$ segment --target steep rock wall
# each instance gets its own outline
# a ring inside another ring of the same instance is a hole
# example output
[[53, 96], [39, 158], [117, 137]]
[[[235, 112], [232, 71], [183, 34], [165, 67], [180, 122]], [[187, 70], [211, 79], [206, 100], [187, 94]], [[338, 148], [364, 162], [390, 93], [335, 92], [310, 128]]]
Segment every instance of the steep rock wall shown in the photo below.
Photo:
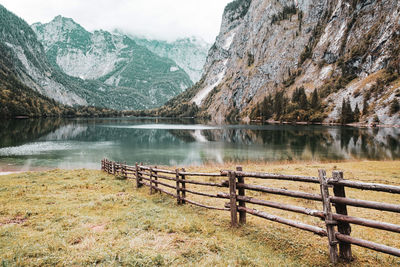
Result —
[[[365, 101], [369, 106], [369, 112], [362, 119], [369, 122], [377, 115], [381, 123], [400, 124], [399, 113], [391, 114], [389, 107], [392, 100], [400, 96], [400, 83], [395, 75], [399, 68], [398, 54], [400, 27], [400, 3], [394, 0], [378, 1], [369, 0], [361, 1], [336, 0], [332, 1], [302, 0], [295, 1], [285, 0], [253, 0], [251, 1], [235, 1], [225, 9], [220, 33], [208, 56], [204, 70], [204, 75], [191, 101], [197, 105], [203, 115], [211, 117], [214, 121], [221, 122], [232, 116], [248, 119], [252, 109], [263, 100], [265, 96], [283, 90], [289, 97], [295, 89], [303, 86], [309, 96], [316, 88], [324, 101], [325, 122], [339, 120], [341, 106], [343, 99], [349, 99], [352, 109], [356, 104], [361, 110]], [[381, 90], [375, 91], [377, 82], [384, 82]]]

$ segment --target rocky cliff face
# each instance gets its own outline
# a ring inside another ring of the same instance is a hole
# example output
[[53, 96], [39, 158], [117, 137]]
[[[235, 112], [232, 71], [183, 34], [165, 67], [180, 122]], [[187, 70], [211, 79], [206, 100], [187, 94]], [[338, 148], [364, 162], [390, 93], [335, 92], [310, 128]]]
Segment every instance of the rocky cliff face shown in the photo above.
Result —
[[[265, 101], [264, 105], [278, 106], [272, 101], [278, 92], [283, 94], [283, 102], [282, 109], [286, 109], [296, 88], [303, 88], [309, 100], [315, 88], [321, 102], [322, 121], [339, 121], [341, 115], [343, 100], [348, 101], [353, 112], [365, 109], [359, 120], [371, 122], [375, 119], [387, 124], [400, 123], [398, 108], [391, 108], [400, 96], [400, 85], [399, 78], [400, 3], [395, 0], [335, 0], [331, 1], [303, 0], [237, 0], [228, 5], [224, 13], [220, 32], [215, 43], [210, 50], [204, 69], [204, 75], [201, 81], [191, 93], [189, 102], [194, 103], [199, 107], [201, 113], [219, 122], [229, 117], [240, 117], [248, 120], [254, 116], [254, 110], [263, 105], [262, 101], [267, 96], [271, 96], [271, 101]], [[269, 118], [277, 118], [277, 111], [272, 110]]]
[[8, 54], [8, 62], [7, 67], [13, 72], [16, 79], [20, 81], [26, 86], [47, 97], [67, 105], [86, 105], [87, 101], [61, 81], [56, 78], [56, 74], [47, 60], [42, 46], [37, 40], [35, 34], [29, 26], [23, 21], [0, 5], [0, 40], [4, 54]]
[[205, 63], [207, 57], [208, 51], [211, 46], [203, 40], [196, 37], [186, 38], [179, 39], [173, 42], [169, 42], [160, 40], [151, 40], [143, 38], [133, 37], [136, 43], [143, 46], [147, 48], [154, 53], [161, 57], [165, 57], [170, 59], [177, 63], [190, 77], [193, 83], [195, 83], [199, 81], [202, 75], [203, 67]]
[[[170, 98], [179, 93], [192, 84], [189, 77], [170, 60], [160, 58], [145, 48], [138, 46], [129, 38], [112, 36], [104, 32], [99, 32], [88, 37], [76, 24], [69, 20], [61, 27], [72, 35], [60, 35], [54, 31], [49, 34], [46, 45], [50, 45], [51, 49], [45, 50], [42, 44], [38, 41], [37, 36], [29, 25], [0, 5], [0, 81], [1, 97], [0, 115], [5, 116], [46, 114], [52, 115], [61, 113], [66, 108], [58, 106], [57, 102], [67, 106], [92, 106], [103, 107], [120, 110], [145, 109], [162, 105]], [[104, 76], [102, 71], [111, 64], [112, 53], [106, 54], [98, 52], [107, 50], [118, 51], [126, 57], [117, 58], [113, 71]], [[95, 80], [70, 76], [64, 73], [62, 68], [57, 65], [56, 62], [69, 62], [66, 68], [72, 75], [76, 68], [82, 77], [87, 78], [101, 77]], [[86, 64], [85, 59], [94, 58], [98, 60], [88, 61], [87, 64], [95, 62], [96, 64], [81, 66], [75, 60], [80, 55], [89, 56], [79, 63]], [[58, 57], [58, 50], [61, 54], [70, 48], [69, 44], [72, 40], [76, 41], [73, 53]], [[80, 49], [89, 49], [79, 55]], [[135, 49], [127, 51], [121, 46]], [[140, 55], [132, 59], [131, 54]], [[98, 40], [93, 44], [92, 39]], [[61, 45], [59, 50], [56, 44]]]
[[[71, 76], [85, 79], [96, 80], [114, 88], [112, 93], [116, 99], [110, 102], [114, 104], [112, 108], [127, 109], [150, 108], [160, 106], [169, 99], [180, 93], [193, 84], [187, 74], [176, 63], [169, 59], [160, 57], [144, 47], [138, 45], [130, 38], [124, 35], [111, 33], [104, 31], [89, 32], [71, 19], [59, 16], [47, 24], [35, 23], [32, 27], [43, 44], [47, 55], [53, 66], [60, 69]], [[142, 101], [125, 101], [124, 98], [128, 92], [139, 97]]]

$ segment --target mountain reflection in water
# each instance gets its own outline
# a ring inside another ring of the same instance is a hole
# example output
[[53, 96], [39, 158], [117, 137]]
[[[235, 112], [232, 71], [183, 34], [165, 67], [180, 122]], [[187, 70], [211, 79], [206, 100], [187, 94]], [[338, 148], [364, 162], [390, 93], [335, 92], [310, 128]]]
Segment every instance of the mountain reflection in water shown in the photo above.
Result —
[[215, 126], [188, 120], [119, 118], [117, 119], [81, 119], [77, 120], [55, 119], [21, 120], [3, 121], [0, 130], [0, 171], [24, 171], [42, 168], [89, 168], [98, 169], [100, 160], [105, 157], [130, 164], [141, 161], [147, 164], [168, 165], [199, 165], [209, 162], [224, 163], [224, 162], [301, 160], [338, 160], [359, 159], [384, 160], [400, 158], [400, 128], [378, 128], [370, 129], [346, 127], [272, 125], [229, 125]]

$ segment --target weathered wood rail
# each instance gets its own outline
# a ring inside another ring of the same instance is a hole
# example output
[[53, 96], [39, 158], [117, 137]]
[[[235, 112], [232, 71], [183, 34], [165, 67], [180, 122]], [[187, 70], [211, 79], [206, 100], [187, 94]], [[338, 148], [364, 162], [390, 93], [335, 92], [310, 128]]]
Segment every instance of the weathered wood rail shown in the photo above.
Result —
[[[102, 170], [108, 173], [136, 180], [136, 184], [138, 188], [145, 186], [149, 187], [150, 194], [157, 192], [164, 193], [177, 199], [178, 205], [187, 203], [204, 208], [230, 212], [232, 228], [246, 223], [246, 214], [249, 214], [310, 232], [328, 238], [330, 259], [332, 263], [337, 263], [341, 259], [345, 261], [352, 261], [351, 244], [355, 245], [395, 256], [400, 257], [400, 249], [357, 238], [351, 237], [351, 224], [358, 225], [392, 232], [400, 234], [400, 225], [377, 221], [348, 215], [347, 206], [357, 207], [391, 212], [400, 213], [400, 205], [348, 198], [346, 196], [345, 187], [350, 188], [395, 194], [400, 194], [400, 186], [371, 183], [347, 180], [343, 178], [343, 171], [334, 171], [329, 179], [324, 170], [320, 170], [318, 177], [249, 172], [244, 172], [240, 166], [235, 171], [229, 170], [223, 170], [217, 173], [186, 172], [185, 169], [165, 170], [140, 164], [132, 166], [103, 159], [101, 163]], [[305, 183], [320, 184], [320, 194], [266, 187], [266, 186], [249, 184], [250, 179], [281, 180], [297, 183]], [[322, 211], [278, 202], [264, 200], [246, 196], [246, 191], [254, 191], [320, 202], [322, 203]], [[325, 228], [307, 224], [267, 213], [253, 208], [246, 207], [246, 203], [302, 214], [322, 219], [325, 223]], [[216, 198], [230, 200], [222, 207], [212, 206], [196, 202], [187, 197], [186, 193], [192, 194], [209, 198]], [[189, 184], [208, 187], [229, 188], [229, 192], [213, 194], [206, 192], [200, 192], [187, 188]], [[211, 182], [197, 181], [192, 177], [224, 177], [222, 182]], [[169, 184], [163, 181], [173, 181], [175, 184]], [[336, 212], [332, 211], [334, 206]]]

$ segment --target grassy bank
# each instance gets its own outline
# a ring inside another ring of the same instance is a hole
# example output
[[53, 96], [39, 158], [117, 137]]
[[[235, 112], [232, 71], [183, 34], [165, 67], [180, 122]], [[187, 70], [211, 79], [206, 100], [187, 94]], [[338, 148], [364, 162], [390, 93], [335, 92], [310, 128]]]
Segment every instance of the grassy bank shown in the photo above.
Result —
[[[113, 265], [140, 266], [168, 265], [257, 266], [329, 266], [327, 240], [306, 232], [302, 232], [286, 226], [252, 217], [248, 217], [248, 225], [238, 229], [230, 229], [229, 212], [212, 211], [186, 205], [177, 206], [175, 200], [158, 194], [150, 196], [147, 187], [137, 190], [130, 181], [119, 180], [98, 171], [77, 170], [73, 171], [52, 170], [47, 172], [23, 173], [0, 177], [0, 261], [4, 266], [23, 265]], [[243, 164], [244, 171], [264, 171], [293, 174], [316, 175], [319, 168], [324, 168], [329, 172], [335, 169], [344, 169], [346, 178], [400, 185], [400, 161], [376, 162], [268, 164]], [[354, 246], [355, 261], [350, 265], [391, 266], [400, 264], [400, 259]], [[364, 238], [391, 246], [400, 247], [400, 235], [354, 226], [352, 236]], [[348, 214], [400, 224], [398, 214], [350, 208]], [[348, 196], [352, 197], [400, 204], [400, 197], [384, 193], [370, 193], [348, 189]], [[321, 210], [320, 204], [305, 200], [297, 200], [260, 193], [254, 193], [258, 198], [283, 201]], [[324, 227], [322, 221], [296, 214], [265, 208], [267, 212]], [[274, 187], [302, 190], [308, 192], [318, 192], [318, 185], [303, 185], [297, 188], [286, 182], [267, 182]], [[221, 169], [231, 169], [236, 166], [230, 164], [188, 168], [194, 171], [198, 170], [215, 171]], [[206, 199], [190, 196], [190, 198], [209, 204], [221, 206], [225, 201]], [[200, 178], [208, 181], [212, 178]], [[227, 191], [223, 188], [216, 191]]]

